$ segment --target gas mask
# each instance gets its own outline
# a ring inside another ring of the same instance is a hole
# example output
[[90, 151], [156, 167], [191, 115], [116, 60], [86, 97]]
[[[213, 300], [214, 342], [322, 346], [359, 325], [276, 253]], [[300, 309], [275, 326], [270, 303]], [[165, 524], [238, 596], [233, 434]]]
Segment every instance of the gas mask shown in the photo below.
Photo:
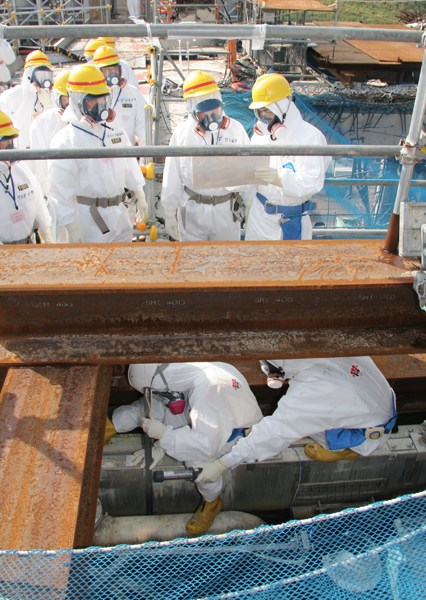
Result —
[[271, 132], [272, 127], [276, 124], [283, 122], [273, 112], [266, 108], [261, 108], [254, 111], [256, 116], [258, 120], [266, 125], [269, 132]]
[[223, 103], [218, 99], [208, 99], [199, 102], [195, 105], [192, 112], [193, 116], [203, 130], [213, 132], [218, 130], [223, 125]]
[[110, 87], [114, 85], [119, 86], [123, 84], [124, 80], [122, 76], [122, 70], [121, 65], [117, 64], [109, 66], [105, 67], [102, 67], [101, 70], [105, 78], [107, 85]]
[[[166, 379], [164, 375], [164, 371], [168, 366], [168, 364], [162, 364], [157, 367], [151, 381], [151, 390], [153, 395], [164, 402], [165, 406], [171, 411], [173, 415], [178, 415], [183, 413], [185, 408], [185, 398], [184, 393], [170, 390]], [[167, 389], [164, 391], [158, 391], [153, 386], [153, 381], [157, 375], [159, 375]]]
[[40, 67], [36, 67], [33, 71], [31, 75], [31, 83], [35, 84], [38, 88], [42, 89], [51, 90], [53, 83], [53, 72], [47, 67], [42, 66]]
[[285, 377], [285, 373], [281, 367], [277, 367], [268, 361], [262, 360], [260, 362], [262, 372], [267, 376], [267, 386], [273, 389], [278, 389], [282, 387], [284, 382]]
[[109, 94], [97, 96], [97, 95], [86, 94], [83, 99], [81, 110], [82, 114], [95, 122], [102, 122], [108, 120], [111, 115], [111, 95]]
[[2, 150], [15, 149], [14, 141], [14, 138], [6, 137], [0, 139], [0, 150]]

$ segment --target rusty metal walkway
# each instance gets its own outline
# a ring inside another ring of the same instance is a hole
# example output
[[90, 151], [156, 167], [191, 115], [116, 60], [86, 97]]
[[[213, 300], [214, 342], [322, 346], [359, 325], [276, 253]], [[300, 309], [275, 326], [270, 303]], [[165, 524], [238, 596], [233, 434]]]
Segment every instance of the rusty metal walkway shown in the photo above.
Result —
[[249, 359], [267, 356], [280, 358], [417, 353], [426, 352], [426, 314], [420, 310], [413, 286], [413, 272], [419, 267], [416, 263], [382, 251], [381, 240], [347, 241], [177, 243], [18, 247], [1, 247], [0, 252], [0, 364], [113, 364], [137, 362]]

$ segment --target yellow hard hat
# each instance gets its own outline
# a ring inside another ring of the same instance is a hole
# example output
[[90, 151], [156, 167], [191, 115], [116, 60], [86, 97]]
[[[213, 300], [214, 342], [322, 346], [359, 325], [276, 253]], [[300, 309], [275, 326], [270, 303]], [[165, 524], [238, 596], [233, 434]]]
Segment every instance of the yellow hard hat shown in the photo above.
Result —
[[115, 39], [112, 37], [98, 37], [97, 39], [103, 43], [104, 44], [111, 47], [115, 47]]
[[6, 137], [18, 137], [20, 130], [14, 127], [10, 117], [4, 112], [0, 111], [0, 140]]
[[105, 45], [97, 49], [93, 57], [94, 65], [99, 68], [111, 66], [119, 64], [119, 57], [115, 50], [114, 50], [109, 46]]
[[204, 95], [209, 93], [221, 91], [211, 75], [205, 72], [197, 71], [188, 76], [184, 81], [183, 86], [183, 98], [185, 99]]
[[272, 103], [290, 96], [293, 92], [286, 78], [278, 73], [271, 73], [263, 75], [257, 79], [252, 89], [252, 97], [253, 101], [248, 107], [253, 110], [262, 108]]
[[57, 75], [54, 82], [53, 89], [57, 90], [60, 94], [64, 96], [68, 96], [68, 92], [67, 85], [70, 73], [69, 71], [62, 71], [61, 73]]
[[93, 57], [94, 54], [97, 49], [105, 45], [105, 43], [99, 40], [90, 40], [86, 45], [84, 49], [84, 54]]
[[67, 85], [68, 91], [77, 92], [82, 92], [94, 95], [102, 95], [109, 94], [110, 90], [100, 69], [93, 65], [80, 65], [73, 68], [70, 73]]
[[46, 55], [42, 52], [39, 49], [28, 54], [25, 60], [24, 67], [25, 69], [29, 67], [44, 66], [52, 68], [50, 61]]

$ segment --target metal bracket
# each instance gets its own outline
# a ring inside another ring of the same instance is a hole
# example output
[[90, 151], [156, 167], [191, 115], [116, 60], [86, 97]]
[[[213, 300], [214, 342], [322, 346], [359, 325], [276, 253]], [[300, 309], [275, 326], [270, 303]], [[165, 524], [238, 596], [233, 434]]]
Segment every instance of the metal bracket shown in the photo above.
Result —
[[420, 271], [416, 273], [414, 283], [414, 289], [417, 293], [419, 300], [419, 305], [422, 310], [426, 311], [426, 273]]
[[401, 150], [400, 155], [398, 159], [401, 164], [406, 165], [414, 165], [419, 163], [422, 159], [426, 158], [426, 156], [422, 155], [416, 146], [412, 146], [405, 141]]

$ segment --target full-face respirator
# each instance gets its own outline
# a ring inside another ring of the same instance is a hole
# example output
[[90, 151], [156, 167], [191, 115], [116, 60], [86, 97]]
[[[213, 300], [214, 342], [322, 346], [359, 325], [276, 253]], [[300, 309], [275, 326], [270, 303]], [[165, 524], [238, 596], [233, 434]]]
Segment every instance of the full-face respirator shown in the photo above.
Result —
[[278, 389], [282, 387], [284, 383], [285, 377], [285, 373], [282, 367], [277, 367], [268, 361], [262, 360], [260, 362], [262, 372], [267, 376], [267, 386], [273, 389]]
[[223, 104], [220, 99], [213, 98], [201, 101], [194, 106], [192, 113], [194, 118], [203, 130], [207, 132], [213, 132], [218, 130], [222, 126], [224, 117], [223, 112]]

